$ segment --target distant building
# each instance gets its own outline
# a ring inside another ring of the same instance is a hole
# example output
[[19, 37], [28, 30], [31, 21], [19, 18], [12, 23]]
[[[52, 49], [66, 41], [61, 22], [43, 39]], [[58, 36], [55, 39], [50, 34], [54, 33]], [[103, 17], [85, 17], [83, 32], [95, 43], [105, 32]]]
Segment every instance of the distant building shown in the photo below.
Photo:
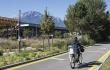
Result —
[[[1, 17], [0, 18], [0, 30], [4, 30], [5, 31], [0, 31], [1, 33], [0, 32], [0, 37], [10, 38], [8, 37], [12, 36], [16, 36], [17, 38], [17, 33], [18, 29], [17, 24], [18, 26], [18, 19], [13, 18]], [[30, 30], [30, 34], [29, 37], [33, 37], [41, 35], [40, 28], [40, 24], [35, 24], [23, 22], [20, 22], [20, 26], [21, 28], [20, 33], [21, 37], [24, 37], [24, 32], [23, 34], [24, 29], [29, 29]], [[62, 34], [66, 33], [64, 32], [68, 32], [68, 31], [65, 27], [55, 27], [54, 31], [61, 31]]]

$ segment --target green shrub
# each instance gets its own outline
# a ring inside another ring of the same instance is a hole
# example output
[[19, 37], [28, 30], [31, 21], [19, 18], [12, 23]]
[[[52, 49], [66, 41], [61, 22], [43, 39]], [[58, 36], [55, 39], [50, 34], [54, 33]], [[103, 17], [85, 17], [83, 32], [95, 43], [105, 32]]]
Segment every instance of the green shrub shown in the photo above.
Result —
[[56, 47], [52, 47], [50, 52], [54, 53], [53, 54], [61, 52], [60, 51], [60, 49]]
[[30, 53], [29, 53], [28, 57], [31, 59], [35, 58], [36, 54], [37, 53], [32, 52]]
[[55, 42], [57, 43], [53, 43], [52, 47], [58, 47], [60, 45], [60, 41]]
[[57, 38], [61, 38], [62, 34], [61, 36], [61, 31], [55, 31], [55, 37]]
[[36, 51], [35, 58], [40, 58], [48, 56], [47, 55], [47, 53], [45, 52], [39, 52], [41, 51], [37, 52]]
[[3, 61], [0, 62], [0, 67], [2, 67], [3, 66], [7, 64]]
[[11, 62], [16, 63], [22, 60], [23, 60], [23, 56], [22, 59], [20, 55], [19, 57], [17, 54], [9, 56], [11, 57], [10, 60], [11, 58]]
[[89, 46], [87, 45], [94, 45], [95, 43], [95, 41], [91, 39], [89, 35], [86, 34], [85, 36], [84, 34], [80, 40], [81, 44]]
[[57, 48], [62, 50], [65, 51], [67, 50], [67, 42], [69, 41], [56, 41], [58, 42], [54, 43], [52, 47], [57, 47]]
[[10, 38], [13, 39], [11, 40], [17, 41], [17, 37], [14, 36]]
[[69, 34], [68, 33], [64, 33], [64, 38], [69, 38]]
[[29, 47], [30, 45], [30, 43], [26, 41], [22, 41], [23, 48], [24, 47]]
[[36, 48], [36, 51], [43, 51], [43, 46], [36, 43], [31, 44], [31, 47]]
[[[30, 42], [28, 41], [23, 42], [24, 44], [24, 46], [29, 46], [29, 45], [34, 48], [36, 48], [37, 52], [36, 51], [28, 50], [20, 51], [22, 52], [11, 55], [5, 56], [0, 56], [0, 66], [5, 66], [3, 65], [11, 64], [19, 62], [22, 62], [27, 60], [31, 60], [35, 58], [40, 58], [50, 56], [61, 52], [65, 51], [66, 46], [65, 46], [67, 43], [67, 41], [66, 41], [62, 39], [63, 40], [59, 39], [61, 40], [59, 41], [54, 42], [52, 48], [51, 46], [49, 50], [48, 48], [46, 49], [45, 50], [42, 48], [46, 47], [45, 48], [48, 46], [46, 45], [43, 47], [40, 43], [39, 44], [37, 40], [36, 42], [34, 41], [35, 42], [31, 41]], [[7, 50], [8, 49], [12, 49], [18, 47], [15, 45], [18, 45], [17, 41], [8, 40], [8, 41], [0, 43], [0, 47], [1, 45], [0, 49], [6, 49]], [[1, 58], [2, 57], [4, 58]]]

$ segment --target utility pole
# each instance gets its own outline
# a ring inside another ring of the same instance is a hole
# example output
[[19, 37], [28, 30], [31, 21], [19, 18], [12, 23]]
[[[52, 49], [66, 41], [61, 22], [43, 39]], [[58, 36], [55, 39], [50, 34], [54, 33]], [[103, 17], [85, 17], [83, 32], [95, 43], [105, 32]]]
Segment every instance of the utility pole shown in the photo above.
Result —
[[21, 36], [20, 30], [21, 30], [20, 26], [21, 14], [21, 10], [19, 10], [19, 14], [18, 21], [18, 41], [19, 43], [18, 50], [20, 53], [21, 43], [21, 37], [20, 34]]

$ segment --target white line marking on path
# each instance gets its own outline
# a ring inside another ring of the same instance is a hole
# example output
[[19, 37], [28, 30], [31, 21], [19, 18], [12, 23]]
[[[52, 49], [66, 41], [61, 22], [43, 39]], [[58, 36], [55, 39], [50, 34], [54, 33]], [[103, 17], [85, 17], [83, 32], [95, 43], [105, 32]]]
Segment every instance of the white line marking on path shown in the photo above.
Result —
[[67, 59], [57, 58], [54, 57], [50, 59], [60, 60], [63, 61]]
[[86, 52], [95, 53], [103, 53], [103, 51], [88, 51]]

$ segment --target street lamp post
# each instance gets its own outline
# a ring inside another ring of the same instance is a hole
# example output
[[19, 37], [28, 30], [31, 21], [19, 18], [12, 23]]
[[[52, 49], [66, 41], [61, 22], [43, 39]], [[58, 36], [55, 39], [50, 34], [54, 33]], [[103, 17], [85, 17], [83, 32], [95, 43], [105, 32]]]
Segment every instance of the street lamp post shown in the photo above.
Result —
[[19, 14], [18, 21], [18, 41], [19, 43], [18, 50], [20, 53], [21, 44], [21, 40], [20, 33], [21, 35], [20, 30], [20, 26], [21, 14], [21, 10], [19, 10]]

